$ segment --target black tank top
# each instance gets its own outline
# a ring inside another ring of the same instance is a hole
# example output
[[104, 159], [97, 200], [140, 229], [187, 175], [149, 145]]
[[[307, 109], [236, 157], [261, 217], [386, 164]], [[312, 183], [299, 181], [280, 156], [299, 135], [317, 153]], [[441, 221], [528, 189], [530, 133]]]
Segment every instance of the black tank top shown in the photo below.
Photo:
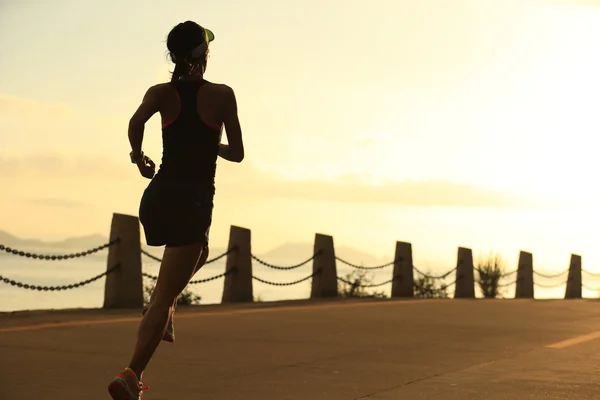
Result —
[[199, 118], [197, 107], [197, 94], [200, 87], [208, 81], [180, 81], [170, 82], [177, 92], [180, 100], [180, 110], [176, 118], [162, 129], [163, 149], [162, 162], [155, 177], [164, 182], [190, 184], [199, 189], [204, 189], [214, 193], [214, 182], [219, 146], [220, 130], [209, 126]]

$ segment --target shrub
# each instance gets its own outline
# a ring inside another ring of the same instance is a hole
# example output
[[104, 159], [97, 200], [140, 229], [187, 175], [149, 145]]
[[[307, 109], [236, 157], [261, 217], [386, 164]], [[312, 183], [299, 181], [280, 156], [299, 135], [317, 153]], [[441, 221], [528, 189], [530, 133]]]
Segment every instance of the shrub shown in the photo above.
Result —
[[[178, 306], [195, 305], [200, 304], [201, 296], [196, 295], [188, 289], [185, 289], [180, 295], [177, 300], [176, 305]], [[148, 304], [150, 302], [150, 298], [154, 289], [155, 284], [153, 283], [144, 286], [144, 304]]]
[[500, 255], [491, 252], [487, 257], [480, 257], [477, 263], [476, 269], [479, 275], [478, 284], [485, 298], [496, 298], [499, 294], [499, 282], [505, 272], [505, 262]]
[[437, 282], [437, 279], [427, 276], [422, 276], [414, 280], [414, 296], [420, 298], [448, 298], [447, 289], [442, 281], [439, 285]]
[[373, 284], [372, 278], [369, 274], [367, 270], [357, 270], [345, 275], [343, 279], [349, 283], [338, 281], [338, 292], [341, 297], [354, 298], [385, 298], [389, 297], [385, 293], [380, 291], [370, 292], [363, 286]]

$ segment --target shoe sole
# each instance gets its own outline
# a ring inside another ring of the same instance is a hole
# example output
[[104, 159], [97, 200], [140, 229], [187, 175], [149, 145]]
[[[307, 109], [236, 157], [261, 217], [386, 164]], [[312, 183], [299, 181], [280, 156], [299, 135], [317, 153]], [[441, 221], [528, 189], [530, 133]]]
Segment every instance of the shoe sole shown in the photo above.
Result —
[[113, 400], [138, 400], [139, 396], [137, 397], [132, 397], [132, 394], [129, 389], [125, 387], [118, 382], [114, 381], [108, 385], [108, 391], [111, 396]]

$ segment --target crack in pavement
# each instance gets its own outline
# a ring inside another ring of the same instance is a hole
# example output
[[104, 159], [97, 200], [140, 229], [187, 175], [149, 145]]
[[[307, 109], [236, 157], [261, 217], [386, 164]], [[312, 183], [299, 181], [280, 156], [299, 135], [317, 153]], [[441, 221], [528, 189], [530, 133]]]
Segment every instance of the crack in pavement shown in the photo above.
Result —
[[[440, 374], [436, 374], [420, 378], [410, 381], [385, 389], [375, 392], [358, 397], [352, 400], [368, 399], [372, 396], [386, 392], [392, 391], [409, 385], [415, 383], [429, 379], [441, 376], [448, 374], [449, 373], [438, 373]], [[451, 372], [455, 372], [457, 371], [453, 371]]]
[[408, 386], [412, 384], [447, 375], [462, 371], [465, 371], [474, 368], [478, 368], [490, 364], [505, 360], [515, 359], [518, 357], [506, 357], [492, 360], [477, 364], [470, 365], [463, 368], [459, 368], [454, 370], [441, 373], [434, 374], [427, 376], [415, 379], [395, 386], [384, 389], [365, 395], [352, 399], [354, 400], [367, 399], [375, 395], [399, 389]]

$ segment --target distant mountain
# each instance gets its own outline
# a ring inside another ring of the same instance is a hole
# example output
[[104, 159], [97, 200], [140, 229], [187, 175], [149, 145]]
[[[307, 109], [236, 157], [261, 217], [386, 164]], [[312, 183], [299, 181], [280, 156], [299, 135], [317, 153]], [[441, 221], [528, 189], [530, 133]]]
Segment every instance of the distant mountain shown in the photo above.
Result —
[[[44, 254], [60, 254], [80, 252], [100, 246], [108, 242], [108, 237], [98, 234], [67, 238], [59, 241], [45, 241], [37, 239], [26, 239], [17, 237], [5, 231], [0, 230], [0, 244], [23, 251]], [[313, 243], [298, 242], [294, 243], [288, 242], [280, 245], [266, 252], [260, 253], [253, 252], [257, 257], [266, 262], [284, 266], [302, 262], [311, 257], [313, 253]], [[392, 261], [394, 255], [390, 253], [388, 257], [378, 258], [366, 252], [347, 246], [336, 246], [335, 250], [336, 256], [352, 264], [367, 266], [375, 266], [385, 264]], [[445, 273], [455, 267], [456, 259], [443, 259], [435, 257], [430, 254], [417, 254], [418, 257], [414, 260], [415, 266], [424, 272], [435, 274]], [[151, 247], [146, 245], [142, 235], [140, 248], [155, 256], [161, 258], [165, 247]], [[210, 246], [209, 260], [225, 253], [226, 246]], [[90, 257], [106, 257], [106, 249]], [[0, 252], [0, 256], [9, 256], [4, 252]], [[145, 256], [141, 256], [145, 262], [149, 259]], [[344, 265], [338, 262], [338, 268]]]
[[15, 248], [27, 246], [27, 245], [32, 246], [39, 247], [44, 245], [45, 243], [39, 240], [26, 240], [18, 238], [12, 235], [7, 232], [0, 230], [0, 244], [11, 247], [15, 247]]
[[[67, 238], [60, 241], [44, 241], [37, 239], [26, 239], [17, 237], [5, 231], [0, 230], [0, 244], [24, 251], [45, 251], [49, 253], [79, 252], [97, 247], [108, 242], [108, 237], [98, 234]], [[256, 256], [267, 262], [273, 261], [296, 262], [301, 262], [311, 257], [313, 253], [313, 243], [285, 243]], [[351, 263], [366, 266], [374, 266], [391, 261], [392, 254], [389, 260], [378, 258], [368, 253], [346, 246], [336, 246], [335, 251], [337, 256]], [[157, 257], [162, 257], [164, 247], [151, 247], [146, 245], [142, 236], [142, 249]], [[226, 247], [216, 247], [210, 246], [209, 259], [219, 256], [226, 251]]]
[[[299, 262], [303, 261], [311, 257], [314, 251], [314, 243], [285, 243], [265, 253], [257, 255], [260, 258], [267, 262], [271, 259], [284, 260], [296, 260]], [[373, 266], [385, 263], [390, 262], [394, 255], [388, 260], [379, 259], [371, 254], [346, 246], [336, 246], [335, 251], [336, 256], [348, 262], [359, 265], [369, 266]]]
[[105, 244], [109, 242], [109, 238], [103, 235], [96, 234], [78, 237], [68, 238], [61, 241], [51, 243], [52, 247], [67, 248], [71, 249], [80, 248], [92, 248], [100, 246]]
[[37, 250], [41, 249], [74, 250], [82, 251], [94, 248], [102, 245], [108, 243], [108, 237], [98, 234], [89, 235], [69, 238], [59, 241], [44, 241], [37, 239], [25, 239], [17, 237], [5, 231], [0, 230], [0, 244], [20, 250], [27, 251]]

